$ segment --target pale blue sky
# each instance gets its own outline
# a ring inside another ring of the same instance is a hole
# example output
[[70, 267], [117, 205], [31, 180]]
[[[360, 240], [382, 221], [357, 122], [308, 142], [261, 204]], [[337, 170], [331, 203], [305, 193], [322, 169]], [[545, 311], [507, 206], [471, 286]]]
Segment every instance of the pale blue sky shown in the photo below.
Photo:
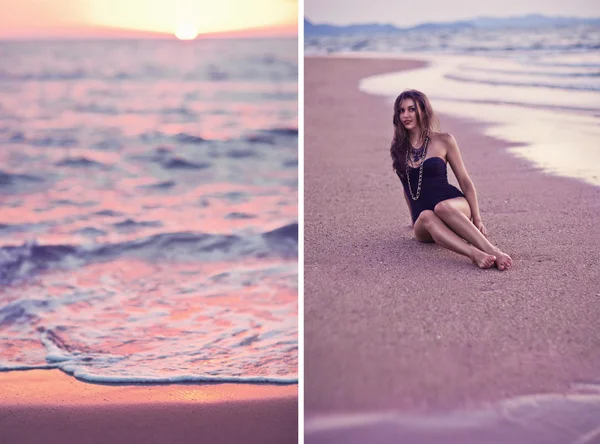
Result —
[[584, 17], [600, 17], [600, 1], [596, 0], [486, 0], [479, 2], [471, 0], [414, 0], [410, 1], [400, 0], [305, 0], [305, 17], [315, 23], [345, 24], [370, 22], [389, 23], [402, 27], [414, 25], [425, 22], [442, 22], [473, 18], [480, 16], [507, 17], [535, 13], [547, 15], [554, 15]]

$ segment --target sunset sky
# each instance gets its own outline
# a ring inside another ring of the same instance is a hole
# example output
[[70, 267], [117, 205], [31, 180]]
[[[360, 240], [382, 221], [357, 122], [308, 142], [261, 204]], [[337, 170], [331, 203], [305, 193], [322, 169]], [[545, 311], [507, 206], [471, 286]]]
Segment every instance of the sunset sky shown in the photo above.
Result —
[[218, 33], [225, 36], [240, 33], [244, 35], [297, 35], [298, 4], [296, 0], [216, 0], [212, 2], [196, 0], [13, 0], [0, 0], [0, 38], [70, 37], [75, 36], [91, 37], [102, 36], [106, 37], [131, 35], [150, 36], [154, 33], [173, 34], [179, 29], [195, 29], [200, 35]]

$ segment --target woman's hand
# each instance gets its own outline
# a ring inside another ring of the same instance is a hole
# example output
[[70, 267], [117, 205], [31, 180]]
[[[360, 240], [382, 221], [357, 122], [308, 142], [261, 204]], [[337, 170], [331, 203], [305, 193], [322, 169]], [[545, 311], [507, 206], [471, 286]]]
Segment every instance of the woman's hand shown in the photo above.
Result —
[[474, 219], [473, 223], [480, 232], [486, 237], [487, 237], [487, 231], [481, 220], [481, 219], [477, 218], [479, 219]]

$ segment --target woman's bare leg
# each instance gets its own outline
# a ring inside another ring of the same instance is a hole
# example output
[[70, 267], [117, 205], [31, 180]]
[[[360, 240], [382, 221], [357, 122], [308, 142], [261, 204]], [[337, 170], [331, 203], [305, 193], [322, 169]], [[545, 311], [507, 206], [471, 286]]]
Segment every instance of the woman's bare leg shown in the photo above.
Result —
[[461, 196], [457, 198], [449, 199], [438, 203], [434, 209], [434, 213], [451, 229], [459, 236], [486, 253], [496, 256], [496, 264], [499, 270], [503, 270], [509, 268], [512, 264], [512, 259], [506, 254], [489, 242], [487, 238], [477, 229], [470, 219], [470, 209], [467, 200]]
[[490, 255], [467, 243], [448, 227], [433, 211], [426, 210], [421, 212], [414, 226], [414, 230], [417, 240], [424, 242], [429, 242], [434, 241], [441, 246], [450, 250], [468, 257], [474, 261], [481, 268], [490, 268], [496, 259], [495, 255]]

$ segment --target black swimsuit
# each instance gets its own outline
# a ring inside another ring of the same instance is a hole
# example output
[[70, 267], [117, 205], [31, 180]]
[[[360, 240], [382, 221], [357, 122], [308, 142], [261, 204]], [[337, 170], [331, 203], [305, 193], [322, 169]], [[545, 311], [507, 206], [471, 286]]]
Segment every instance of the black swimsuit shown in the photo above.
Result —
[[[404, 179], [397, 173], [401, 181], [410, 204], [413, 224], [414, 224], [422, 210], [433, 210], [438, 203], [445, 200], [460, 197], [464, 197], [464, 194], [457, 188], [449, 183], [447, 177], [447, 166], [445, 160], [439, 157], [431, 157], [424, 160], [422, 183], [420, 195], [416, 201], [412, 199], [408, 187], [406, 176]], [[419, 168], [415, 168], [409, 167], [409, 173], [412, 191], [416, 195], [419, 177]]]

